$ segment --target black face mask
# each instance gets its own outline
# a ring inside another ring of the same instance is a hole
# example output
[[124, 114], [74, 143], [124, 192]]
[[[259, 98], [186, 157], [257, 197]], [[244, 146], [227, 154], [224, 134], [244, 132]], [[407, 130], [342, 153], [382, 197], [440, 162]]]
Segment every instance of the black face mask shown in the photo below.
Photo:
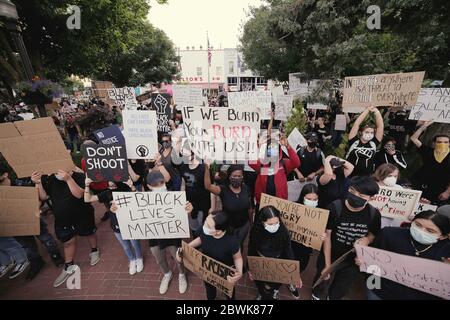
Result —
[[315, 148], [317, 146], [317, 142], [307, 142], [308, 146], [311, 148]]
[[163, 140], [162, 145], [165, 149], [167, 149], [171, 147], [171, 142], [169, 141], [164, 141]]
[[364, 199], [360, 197], [353, 194], [354, 193], [349, 192], [347, 198], [348, 203], [351, 207], [356, 208], [360, 208], [366, 205], [367, 201]]
[[230, 184], [233, 188], [237, 188], [241, 187], [243, 182], [243, 178], [230, 178]]

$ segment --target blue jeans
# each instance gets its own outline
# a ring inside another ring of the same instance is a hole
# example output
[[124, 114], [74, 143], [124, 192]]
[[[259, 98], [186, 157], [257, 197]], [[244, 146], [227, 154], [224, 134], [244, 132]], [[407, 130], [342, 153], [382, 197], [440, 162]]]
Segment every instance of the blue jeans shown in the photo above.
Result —
[[[114, 233], [117, 239], [123, 248], [125, 253], [129, 260], [130, 261], [134, 261], [137, 259], [142, 259], [142, 254], [140, 240], [126, 240], [122, 239], [121, 233], [115, 232]], [[132, 249], [132, 248], [134, 249], [134, 254]]]
[[22, 247], [14, 238], [10, 237], [0, 237], [0, 265], [6, 266], [12, 263], [20, 264], [27, 261], [27, 255], [25, 251]]

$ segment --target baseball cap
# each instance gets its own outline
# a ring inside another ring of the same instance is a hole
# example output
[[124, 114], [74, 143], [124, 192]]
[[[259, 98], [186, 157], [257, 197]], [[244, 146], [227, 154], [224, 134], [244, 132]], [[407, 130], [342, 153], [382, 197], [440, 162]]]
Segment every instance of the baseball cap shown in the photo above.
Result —
[[306, 135], [306, 140], [313, 141], [313, 140], [317, 141], [318, 140], [318, 136], [316, 132], [308, 132]]

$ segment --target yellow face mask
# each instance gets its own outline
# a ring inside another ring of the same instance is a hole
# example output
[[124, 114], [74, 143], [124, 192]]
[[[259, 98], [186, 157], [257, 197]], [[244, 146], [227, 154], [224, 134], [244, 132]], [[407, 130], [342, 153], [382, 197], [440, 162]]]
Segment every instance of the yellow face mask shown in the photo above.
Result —
[[435, 146], [434, 151], [434, 155], [437, 162], [440, 163], [444, 160], [449, 153], [450, 149], [449, 150], [449, 145], [445, 143], [436, 143]]

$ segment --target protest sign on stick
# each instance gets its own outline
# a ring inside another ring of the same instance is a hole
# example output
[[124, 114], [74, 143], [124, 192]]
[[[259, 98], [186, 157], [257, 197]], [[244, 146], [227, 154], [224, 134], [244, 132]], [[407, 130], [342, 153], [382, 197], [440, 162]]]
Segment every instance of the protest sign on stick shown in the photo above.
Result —
[[291, 95], [277, 95], [279, 96], [274, 96], [275, 110], [275, 114], [274, 119], [276, 120], [287, 121], [290, 116], [291, 116], [292, 112], [293, 100], [293, 96]]
[[414, 213], [418, 202], [420, 200], [422, 192], [417, 190], [405, 189], [401, 188], [389, 187], [380, 187], [379, 193], [373, 197], [373, 198], [369, 203], [380, 211], [381, 215], [385, 217], [397, 219], [407, 221], [409, 216]]
[[40, 218], [38, 190], [33, 187], [22, 187], [0, 186], [0, 237], [27, 236], [40, 234]]
[[307, 105], [307, 109], [318, 110], [327, 110], [328, 108], [329, 107], [325, 104], [319, 103], [308, 103]]
[[270, 258], [264, 257], [248, 256], [249, 271], [251, 272], [254, 279], [260, 281], [270, 282], [275, 283], [290, 284], [294, 285], [300, 283], [300, 265], [299, 261], [291, 260]]
[[246, 91], [244, 92], [232, 92], [228, 93], [228, 106], [232, 108], [240, 109], [245, 108], [259, 108], [261, 113], [261, 120], [270, 119], [271, 105], [272, 99], [270, 91]]
[[129, 179], [128, 166], [128, 162], [125, 148], [123, 145], [115, 144], [111, 144], [107, 145], [87, 145], [83, 146], [83, 156], [86, 161], [87, 176], [92, 180], [96, 182], [103, 181], [126, 181]]
[[353, 247], [352, 249], [348, 251], [333, 262], [327, 270], [322, 274], [321, 275], [317, 281], [313, 284], [313, 288], [317, 287], [318, 285], [324, 281], [326, 277], [337, 270], [340, 266], [347, 258], [350, 254], [355, 252], [355, 250]]
[[124, 127], [123, 134], [125, 138], [126, 144], [127, 155], [129, 159], [153, 159], [158, 151], [157, 136], [157, 122], [156, 111], [145, 111], [139, 110], [135, 111], [129, 110], [125, 110], [122, 112], [123, 116], [123, 123]]
[[157, 115], [158, 121], [158, 132], [167, 133], [171, 131], [169, 124], [172, 114], [172, 110], [170, 105], [171, 101], [171, 96], [168, 94], [161, 94], [152, 94], [151, 98], [152, 100], [151, 104], [152, 106], [152, 110], [155, 110]]
[[346, 116], [341, 114], [337, 115], [336, 114], [335, 125], [335, 130], [338, 131], [346, 131]]
[[203, 106], [204, 101], [203, 98], [202, 88], [194, 86], [186, 85], [172, 85], [172, 87], [174, 102], [179, 108], [183, 106]]
[[450, 123], [450, 88], [422, 88], [419, 95], [417, 102], [413, 107], [410, 113], [409, 119], [419, 121], [427, 121], [432, 120], [437, 123]]
[[203, 159], [208, 159], [221, 161], [226, 160], [256, 160], [258, 157], [257, 137], [260, 129], [260, 116], [258, 110], [241, 108], [237, 109], [229, 107], [225, 108], [195, 107], [183, 107], [183, 120], [186, 134], [188, 137], [191, 149], [197, 156]]
[[310, 207], [300, 204], [268, 195], [263, 193], [261, 197], [260, 208], [261, 209], [267, 206], [273, 206], [280, 211], [282, 220], [287, 229], [290, 231], [292, 240], [317, 250], [320, 250], [323, 241], [322, 241], [321, 237], [325, 232], [326, 225], [328, 221], [329, 211], [323, 209]]
[[123, 239], [169, 239], [190, 238], [188, 214], [185, 209], [186, 201], [186, 197], [185, 192], [155, 192], [113, 192], [113, 198], [118, 210], [116, 214]]
[[381, 74], [360, 76], [350, 77], [346, 77], [344, 82], [343, 97], [343, 108], [344, 112], [357, 113], [363, 112], [367, 108], [371, 106], [396, 106], [410, 108], [416, 104], [425, 72], [411, 72], [409, 73]]
[[450, 264], [439, 261], [394, 253], [389, 251], [379, 249], [365, 246], [355, 245], [358, 258], [361, 262], [360, 271], [365, 272], [372, 272], [376, 271], [376, 275], [414, 289], [448, 300], [450, 300]]
[[184, 241], [182, 243], [183, 255], [183, 263], [186, 268], [198, 276], [204, 281], [215, 287], [229, 297], [232, 297], [234, 288], [234, 284], [228, 281], [227, 277], [233, 275], [233, 269], [226, 265], [205, 255], [205, 254], [190, 246]]

